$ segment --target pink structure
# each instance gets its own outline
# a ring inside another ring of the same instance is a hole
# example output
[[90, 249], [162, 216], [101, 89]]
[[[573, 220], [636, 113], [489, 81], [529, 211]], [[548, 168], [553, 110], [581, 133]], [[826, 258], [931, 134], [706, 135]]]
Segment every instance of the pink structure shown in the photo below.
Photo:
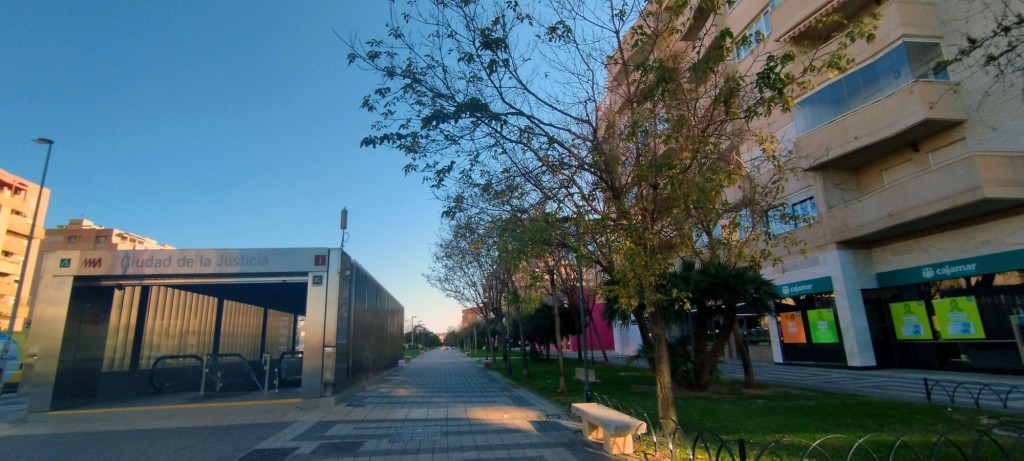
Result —
[[[604, 303], [599, 303], [595, 302], [593, 293], [587, 291], [586, 296], [592, 315], [593, 322], [589, 322], [586, 333], [586, 342], [587, 350], [594, 351], [598, 351], [602, 350], [611, 351], [615, 351], [615, 340], [612, 327], [603, 320]], [[570, 338], [569, 351], [578, 351], [577, 338], [574, 336]]]

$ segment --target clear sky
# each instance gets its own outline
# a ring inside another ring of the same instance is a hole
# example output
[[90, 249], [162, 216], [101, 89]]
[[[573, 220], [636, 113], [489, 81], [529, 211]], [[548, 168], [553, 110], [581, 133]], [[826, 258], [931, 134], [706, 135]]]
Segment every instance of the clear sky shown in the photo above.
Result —
[[404, 304], [407, 321], [412, 315], [438, 333], [459, 322], [461, 308], [428, 285], [423, 278], [438, 231], [440, 207], [419, 177], [403, 176], [404, 158], [397, 152], [359, 148], [359, 140], [369, 132], [372, 119], [358, 108], [362, 96], [374, 88], [376, 77], [346, 64], [346, 47], [336, 35], [380, 36], [387, 20], [387, 0], [306, 0], [299, 2], [262, 0], [98, 1], [0, 0], [0, 168], [38, 183], [46, 149], [30, 140], [41, 136], [55, 140], [46, 186], [52, 190], [47, 228], [78, 218], [149, 237], [178, 248], [262, 248], [338, 246], [340, 237], [339, 211], [348, 207], [350, 239], [345, 248]]

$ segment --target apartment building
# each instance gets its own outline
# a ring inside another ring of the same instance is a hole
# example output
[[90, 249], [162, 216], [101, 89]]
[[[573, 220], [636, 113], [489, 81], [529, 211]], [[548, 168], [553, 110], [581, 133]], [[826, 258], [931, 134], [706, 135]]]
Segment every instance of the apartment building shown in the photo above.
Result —
[[156, 249], [174, 249], [174, 247], [160, 243], [153, 239], [117, 229], [100, 226], [87, 219], [76, 218], [69, 220], [67, 224], [59, 225], [55, 228], [46, 230], [46, 235], [42, 242], [41, 252], [64, 250], [133, 250]]
[[[141, 236], [117, 229], [100, 226], [87, 219], [76, 218], [69, 220], [67, 224], [59, 225], [55, 228], [45, 229], [45, 236], [34, 244], [33, 253], [40, 256], [33, 259], [33, 265], [38, 266], [47, 252], [66, 250], [79, 250], [83, 251], [98, 250], [137, 250], [174, 249], [174, 247], [160, 243], [153, 239]], [[31, 318], [31, 309], [32, 303], [23, 302], [23, 309], [19, 309], [19, 317]], [[30, 293], [29, 299], [35, 299], [38, 287], [30, 283], [23, 294], [23, 298]], [[40, 275], [30, 269], [30, 273], [37, 277]], [[44, 233], [37, 231], [37, 236]]]
[[797, 226], [780, 223], [773, 232], [792, 232], [804, 242], [801, 251], [777, 250], [784, 263], [765, 271], [785, 299], [769, 325], [774, 362], [856, 367], [895, 367], [1024, 373], [1024, 185], [1024, 131], [1019, 127], [1024, 105], [1020, 84], [1001, 80], [973, 62], [943, 66], [943, 60], [952, 57], [967, 33], [977, 36], [993, 27], [982, 0], [734, 0], [697, 19], [710, 26], [766, 37], [759, 45], [733, 49], [735, 68], [755, 72], [763, 52], [790, 49], [806, 54], [829, 47], [831, 38], [848, 27], [837, 21], [820, 21], [826, 17], [855, 21], [874, 13], [882, 14], [874, 42], [857, 44], [849, 50], [857, 62], [848, 72], [816, 82], [816, 86], [798, 99], [796, 111], [775, 114], [761, 126], [777, 135], [801, 168], [798, 176], [787, 185], [786, 209], [807, 219]]
[[44, 188], [41, 198], [36, 232], [33, 233], [32, 255], [26, 255], [33, 216], [40, 190], [38, 185], [0, 169], [0, 232], [2, 253], [0, 253], [0, 328], [6, 331], [13, 307], [23, 261], [28, 260], [25, 282], [13, 331], [22, 331], [30, 302], [28, 287], [32, 286], [32, 277], [34, 273], [35, 255], [39, 253], [40, 244], [43, 234], [42, 229], [46, 214], [50, 191]]
[[473, 308], [467, 309], [462, 309], [461, 314], [461, 321], [460, 326], [462, 329], [466, 329], [483, 320], [483, 319], [478, 310]]

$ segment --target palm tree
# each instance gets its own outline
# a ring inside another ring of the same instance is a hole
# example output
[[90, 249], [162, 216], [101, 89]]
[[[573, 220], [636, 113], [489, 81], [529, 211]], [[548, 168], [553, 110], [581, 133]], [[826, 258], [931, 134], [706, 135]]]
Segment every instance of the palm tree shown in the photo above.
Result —
[[[691, 261], [687, 261], [666, 277], [665, 287], [685, 294], [686, 309], [691, 313], [693, 320], [693, 358], [694, 386], [699, 389], [705, 389], [709, 386], [712, 374], [730, 338], [738, 338], [738, 346], [743, 364], [746, 387], [754, 386], [753, 368], [737, 322], [737, 315], [740, 305], [758, 316], [773, 312], [776, 296], [773, 284], [753, 268], [715, 261], [698, 265]], [[716, 317], [720, 322], [720, 328], [709, 345], [709, 326]]]

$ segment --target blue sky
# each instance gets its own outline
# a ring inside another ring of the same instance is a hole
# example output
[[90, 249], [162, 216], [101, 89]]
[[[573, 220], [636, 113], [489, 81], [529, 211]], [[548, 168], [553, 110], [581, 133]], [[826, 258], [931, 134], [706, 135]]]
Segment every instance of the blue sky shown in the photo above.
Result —
[[55, 141], [47, 182], [52, 194], [46, 225], [51, 228], [75, 217], [138, 234], [181, 248], [260, 248], [337, 246], [339, 241], [338, 216], [342, 207], [349, 208], [349, 252], [405, 305], [407, 319], [413, 315], [438, 333], [459, 322], [460, 307], [429, 286], [423, 278], [438, 231], [440, 207], [419, 177], [403, 176], [404, 158], [397, 152], [359, 148], [359, 140], [369, 132], [372, 119], [357, 107], [362, 96], [373, 89], [376, 77], [346, 64], [346, 47], [335, 35], [380, 36], [389, 14], [387, 1], [199, 1], [5, 1], [0, 2], [0, 168], [38, 183], [46, 149], [30, 140], [42, 136]]

